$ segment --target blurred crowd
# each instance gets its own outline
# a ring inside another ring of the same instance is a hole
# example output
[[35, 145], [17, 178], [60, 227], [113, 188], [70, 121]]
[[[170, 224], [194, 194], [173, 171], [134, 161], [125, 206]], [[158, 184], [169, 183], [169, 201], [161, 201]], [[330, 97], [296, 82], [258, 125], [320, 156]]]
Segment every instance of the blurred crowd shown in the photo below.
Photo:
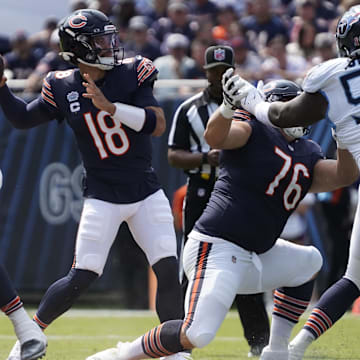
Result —
[[[250, 81], [255, 82], [259, 79], [268, 80], [278, 78], [300, 81], [308, 69], [315, 64], [336, 56], [334, 30], [339, 16], [351, 6], [360, 2], [352, 0], [223, 0], [219, 1], [205, 0], [70, 0], [69, 12], [83, 8], [91, 8], [100, 10], [109, 16], [118, 28], [126, 58], [139, 54], [153, 60], [159, 71], [159, 79], [201, 79], [206, 77], [203, 69], [205, 48], [215, 44], [226, 44], [233, 47], [235, 54], [236, 69], [242, 76]], [[43, 30], [35, 34], [28, 35], [25, 28], [8, 37], [0, 34], [0, 52], [5, 57], [7, 78], [20, 79], [28, 78], [26, 91], [35, 92], [40, 89], [42, 79], [48, 71], [65, 69], [70, 66], [58, 56], [59, 40], [56, 30], [59, 19], [50, 16], [44, 23]]]

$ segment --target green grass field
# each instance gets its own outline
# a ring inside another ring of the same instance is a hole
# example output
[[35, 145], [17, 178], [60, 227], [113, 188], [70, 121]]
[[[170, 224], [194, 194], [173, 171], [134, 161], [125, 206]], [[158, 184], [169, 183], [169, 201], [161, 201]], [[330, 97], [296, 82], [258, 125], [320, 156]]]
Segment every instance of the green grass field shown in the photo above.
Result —
[[[93, 353], [115, 345], [118, 340], [126, 341], [134, 339], [158, 323], [156, 316], [150, 312], [134, 312], [103, 310], [72, 310], [54, 322], [46, 332], [49, 340], [48, 352], [45, 360], [83, 360], [89, 355]], [[360, 360], [360, 316], [353, 316], [348, 314], [308, 349], [305, 359], [314, 359], [331, 360], [335, 359]], [[193, 352], [193, 360], [221, 360], [235, 360], [247, 359], [248, 346], [242, 335], [242, 329], [236, 313], [230, 312], [213, 342], [203, 349], [198, 349]], [[0, 360], [5, 360], [15, 340], [10, 321], [4, 316], [0, 316]], [[294, 333], [301, 328], [299, 324], [295, 329]]]

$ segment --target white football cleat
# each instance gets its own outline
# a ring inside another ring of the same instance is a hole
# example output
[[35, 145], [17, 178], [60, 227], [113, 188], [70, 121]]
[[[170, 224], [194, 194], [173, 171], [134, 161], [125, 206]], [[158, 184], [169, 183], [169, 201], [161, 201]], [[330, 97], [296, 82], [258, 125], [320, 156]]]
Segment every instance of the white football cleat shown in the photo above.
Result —
[[290, 343], [288, 347], [289, 353], [289, 355], [288, 360], [302, 360], [304, 356], [304, 354], [307, 348], [307, 345], [304, 344], [302, 347], [301, 344], [294, 344]]
[[116, 348], [110, 348], [97, 353], [90, 356], [85, 359], [88, 360], [128, 360], [132, 358], [128, 355], [128, 345], [132, 343], [126, 342], [119, 342]]
[[194, 360], [189, 352], [179, 352], [165, 357], [161, 357], [160, 360]]
[[14, 345], [10, 352], [8, 357], [7, 360], [21, 360], [21, 347], [20, 342], [21, 341], [17, 340]]
[[273, 350], [267, 345], [262, 351], [260, 358], [260, 360], [288, 360], [288, 351], [287, 349], [281, 350]]

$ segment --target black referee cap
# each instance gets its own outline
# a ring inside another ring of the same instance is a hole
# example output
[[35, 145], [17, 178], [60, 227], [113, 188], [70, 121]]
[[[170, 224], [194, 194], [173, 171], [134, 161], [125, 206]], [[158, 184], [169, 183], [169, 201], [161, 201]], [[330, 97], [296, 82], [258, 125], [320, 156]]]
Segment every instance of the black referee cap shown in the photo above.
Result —
[[233, 50], [230, 46], [218, 45], [216, 46], [212, 46], [208, 48], [207, 49], [205, 53], [205, 62], [204, 69], [208, 69], [219, 65], [224, 65], [230, 67], [234, 67], [234, 54]]

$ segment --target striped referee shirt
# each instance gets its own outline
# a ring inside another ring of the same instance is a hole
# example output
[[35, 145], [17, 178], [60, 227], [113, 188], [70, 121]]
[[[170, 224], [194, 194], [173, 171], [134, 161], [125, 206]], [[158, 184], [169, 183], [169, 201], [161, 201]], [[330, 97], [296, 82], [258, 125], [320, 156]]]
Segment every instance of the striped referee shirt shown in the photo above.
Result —
[[[193, 96], [182, 103], [177, 109], [174, 115], [168, 141], [168, 146], [173, 149], [180, 149], [189, 151], [193, 153], [198, 153], [209, 152], [210, 148], [204, 138], [204, 132], [209, 118], [218, 107], [220, 104], [210, 96], [210, 95], [206, 88], [205, 90]], [[198, 168], [184, 171], [190, 175], [200, 174], [201, 175], [206, 174], [210, 175], [216, 171], [216, 167], [212, 167], [208, 164], [204, 164]]]

